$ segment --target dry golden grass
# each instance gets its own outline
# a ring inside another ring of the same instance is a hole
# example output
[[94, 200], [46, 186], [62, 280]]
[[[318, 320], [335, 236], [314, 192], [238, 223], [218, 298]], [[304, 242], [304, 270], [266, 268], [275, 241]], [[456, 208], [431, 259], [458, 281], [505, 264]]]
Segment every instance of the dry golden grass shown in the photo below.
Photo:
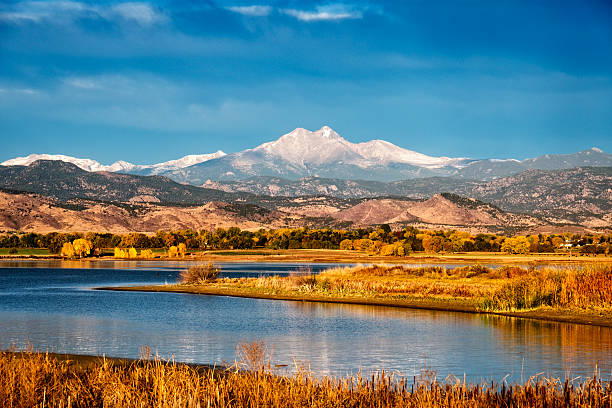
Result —
[[543, 269], [520, 275], [510, 280], [484, 300], [485, 309], [504, 310], [513, 310], [530, 309], [545, 306], [585, 309], [594, 308], [612, 310], [612, 267], [608, 265], [589, 265], [576, 269], [566, 268], [561, 270], [557, 269]]
[[218, 288], [250, 290], [255, 293], [296, 294], [333, 298], [352, 297], [401, 300], [406, 299], [456, 300], [467, 302], [485, 310], [508, 311], [532, 309], [544, 306], [572, 309], [612, 310], [612, 265], [604, 264], [585, 265], [572, 267], [535, 269], [508, 265], [494, 270], [477, 264], [471, 266], [452, 268], [434, 266], [426, 267], [384, 266], [380, 265], [334, 268], [326, 270], [315, 276], [307, 270], [287, 276], [275, 276], [255, 278], [223, 278], [207, 285]]
[[582, 383], [561, 382], [549, 379], [531, 380], [521, 385], [489, 384], [441, 383], [426, 375], [416, 379], [400, 378], [383, 373], [365, 378], [359, 376], [340, 379], [327, 377], [317, 378], [307, 373], [299, 373], [289, 377], [275, 375], [264, 368], [255, 371], [231, 370], [202, 370], [186, 365], [156, 360], [142, 360], [127, 364], [116, 364], [112, 361], [103, 359], [86, 366], [58, 360], [49, 355], [29, 352], [20, 353], [0, 352], [0, 407], [189, 407], [444, 407], [612, 407], [612, 385], [595, 378]]

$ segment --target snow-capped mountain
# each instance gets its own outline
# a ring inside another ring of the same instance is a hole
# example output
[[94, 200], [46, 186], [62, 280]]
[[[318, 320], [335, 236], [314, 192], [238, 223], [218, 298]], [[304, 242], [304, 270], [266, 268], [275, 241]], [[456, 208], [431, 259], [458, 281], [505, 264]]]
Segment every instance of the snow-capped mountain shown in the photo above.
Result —
[[104, 165], [94, 160], [60, 155], [34, 154], [5, 161], [3, 166], [18, 165], [27, 166], [38, 160], [58, 160], [72, 163], [87, 171], [105, 171], [144, 175], [165, 175], [176, 181], [200, 186], [209, 181], [240, 181], [256, 177], [276, 177], [294, 181], [304, 178], [322, 178], [387, 182], [437, 176], [481, 180], [491, 180], [517, 174], [530, 169], [549, 170], [583, 167], [612, 167], [612, 155], [595, 148], [564, 155], [546, 155], [527, 160], [505, 159], [485, 159], [479, 160], [464, 158], [434, 157], [403, 148], [379, 139], [361, 143], [353, 143], [345, 139], [329, 127], [325, 126], [316, 131], [298, 128], [273, 141], [262, 144], [254, 148], [229, 154], [219, 151], [209, 154], [189, 155], [180, 159], [154, 164], [137, 165], [120, 160], [110, 165]]
[[118, 161], [110, 165], [104, 165], [95, 160], [84, 158], [77, 158], [64, 155], [42, 154], [31, 154], [25, 157], [19, 157], [11, 159], [0, 164], [4, 166], [27, 166], [39, 160], [44, 160], [61, 161], [71, 163], [86, 171], [93, 172], [103, 171], [147, 175], [154, 175], [183, 168], [209, 160], [221, 157], [226, 154], [220, 150], [212, 154], [189, 155], [179, 159], [148, 165], [138, 165], [123, 161]]
[[242, 179], [255, 176], [272, 176], [293, 179], [312, 176], [385, 181], [436, 175], [447, 175], [468, 164], [472, 161], [464, 158], [433, 157], [402, 148], [382, 140], [374, 140], [362, 143], [350, 143], [329, 127], [325, 126], [316, 131], [298, 128], [274, 141], [262, 144], [254, 148], [231, 154], [223, 157], [169, 173], [170, 177], [183, 182], [200, 185], [209, 180], [229, 180]]
[[[38, 160], [48, 160], [68, 162], [74, 164], [80, 168], [87, 171], [117, 171], [109, 169], [113, 166], [105, 166], [96, 161], [91, 159], [77, 158], [64, 155], [42, 154], [31, 154], [25, 157], [18, 157], [4, 161], [1, 165], [6, 166], [28, 166]], [[118, 162], [114, 164], [120, 163]]]
[[354, 144], [346, 140], [327, 125], [315, 132], [302, 128], [298, 128], [291, 132], [282, 136], [276, 141], [265, 143], [251, 150], [255, 152], [263, 152], [268, 155], [277, 157], [296, 165], [318, 165], [335, 162], [349, 163], [363, 168], [392, 163], [401, 163], [430, 168], [437, 168], [447, 166], [460, 166], [465, 159], [454, 159], [443, 157], [433, 157], [399, 147], [383, 140], [374, 140], [367, 142]]

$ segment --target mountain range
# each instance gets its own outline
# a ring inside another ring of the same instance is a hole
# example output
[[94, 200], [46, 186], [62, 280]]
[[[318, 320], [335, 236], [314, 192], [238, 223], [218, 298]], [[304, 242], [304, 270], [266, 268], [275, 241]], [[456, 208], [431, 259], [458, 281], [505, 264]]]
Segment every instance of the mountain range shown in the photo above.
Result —
[[[119, 160], [111, 165], [104, 165], [91, 159], [82, 159], [62, 155], [34, 154], [5, 161], [2, 166], [29, 165], [38, 160], [52, 160], [72, 163], [86, 171], [104, 171], [143, 175], [164, 175], [178, 182], [200, 186], [212, 182], [226, 182], [251, 180], [263, 177], [272, 177], [295, 181], [305, 178], [327, 178], [351, 180], [388, 182], [435, 177], [451, 177], [470, 180], [491, 180], [517, 174], [530, 169], [545, 170], [567, 169], [577, 167], [601, 167], [612, 166], [612, 155], [595, 148], [564, 155], [547, 155], [520, 161], [515, 159], [484, 159], [433, 157], [402, 148], [383, 140], [373, 140], [361, 143], [352, 143], [343, 138], [329, 127], [325, 126], [314, 132], [299, 127], [271, 142], [264, 143], [254, 148], [230, 154], [226, 154], [220, 150], [215, 153], [192, 155], [162, 163], [138, 165]], [[266, 191], [252, 191], [264, 195]]]
[[[283, 191], [289, 194], [273, 196], [257, 194], [247, 191], [230, 191], [180, 184], [164, 176], [145, 176], [103, 172], [88, 172], [71, 163], [40, 160], [26, 166], [0, 166], [0, 229], [44, 231], [73, 229], [153, 232], [161, 228], [211, 228], [234, 223], [242, 228], [297, 226], [351, 228], [387, 223], [397, 228], [406, 225], [414, 225], [425, 228], [457, 228], [494, 232], [517, 231], [542, 232], [576, 230], [603, 231], [612, 226], [612, 167], [589, 167], [560, 170], [530, 170], [516, 175], [489, 181], [478, 181], [437, 177], [387, 183], [366, 181], [362, 182], [314, 178], [297, 182], [285, 182]], [[303, 194], [312, 188], [311, 182], [328, 189], [322, 194]], [[335, 196], [328, 193], [345, 189], [358, 197]], [[272, 186], [280, 180], [267, 178], [267, 186]]]
[[433, 157], [401, 148], [382, 140], [351, 144], [327, 126], [313, 132], [299, 128], [273, 141], [241, 152], [192, 155], [163, 163], [139, 165], [119, 161], [107, 166], [93, 160], [60, 155], [33, 155], [9, 160], [0, 165], [0, 230], [53, 231], [88, 230], [122, 232], [130, 231], [153, 232], [158, 229], [189, 228], [201, 229], [235, 225], [242, 228], [281, 227], [365, 227], [385, 223], [397, 228], [407, 225], [429, 228], [460, 228], [484, 232], [607, 231], [612, 225], [612, 155], [595, 148], [568, 155], [547, 155], [525, 160]]

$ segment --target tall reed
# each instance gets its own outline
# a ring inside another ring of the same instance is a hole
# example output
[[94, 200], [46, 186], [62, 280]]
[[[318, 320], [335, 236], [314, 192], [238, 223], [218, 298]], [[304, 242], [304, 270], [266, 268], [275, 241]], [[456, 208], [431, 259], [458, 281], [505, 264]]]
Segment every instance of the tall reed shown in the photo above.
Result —
[[545, 306], [569, 308], [582, 308], [608, 309], [612, 308], [612, 265], [590, 265], [575, 269], [571, 268], [559, 269], [547, 269], [535, 270], [528, 274], [524, 274], [513, 278], [483, 300], [484, 309], [503, 310], [513, 310], [530, 309]]
[[590, 407], [612, 407], [612, 383], [593, 378], [581, 383], [562, 382], [550, 379], [531, 380], [521, 385], [448, 383], [402, 378], [382, 372], [368, 377], [318, 378], [303, 372], [288, 377], [274, 375], [265, 370], [250, 371], [238, 370], [203, 370], [186, 365], [160, 361], [159, 359], [119, 364], [105, 358], [86, 366], [58, 360], [46, 354], [28, 352], [20, 353], [0, 352], [0, 407], [194, 407], [423, 407]]

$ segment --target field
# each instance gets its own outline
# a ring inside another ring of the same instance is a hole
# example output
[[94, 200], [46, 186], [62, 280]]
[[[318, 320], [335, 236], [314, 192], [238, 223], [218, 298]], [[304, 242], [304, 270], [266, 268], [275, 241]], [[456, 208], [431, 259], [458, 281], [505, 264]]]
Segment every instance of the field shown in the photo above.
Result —
[[[38, 256], [51, 255], [48, 249], [44, 248], [0, 248], [0, 255], [4, 255], [27, 256], [34, 255]], [[11, 250], [18, 251], [15, 253], [11, 253]]]
[[291, 275], [254, 278], [219, 278], [206, 272], [206, 268], [194, 268], [186, 271], [182, 276], [183, 283], [172, 285], [118, 288], [113, 290], [131, 290], [164, 291], [289, 300], [381, 305], [481, 313], [488, 313], [608, 326], [612, 326], [612, 264], [590, 264], [557, 268], [540, 268], [505, 265], [495, 270], [475, 263], [471, 266], [451, 268], [437, 266], [407, 267], [399, 265], [379, 265], [330, 268], [315, 276], [307, 269]]
[[438, 381], [436, 373], [424, 368], [418, 377], [404, 378], [383, 372], [362, 376], [342, 378], [318, 378], [303, 370], [288, 376], [278, 376], [265, 353], [265, 345], [257, 343], [239, 345], [237, 364], [226, 369], [211, 369], [146, 358], [136, 361], [95, 358], [82, 359], [77, 356], [59, 358], [53, 355], [31, 352], [0, 352], [0, 407], [87, 407], [94, 406], [115, 407], [138, 406], [173, 407], [372, 407], [557, 407], [612, 407], [612, 384], [593, 378], [584, 382], [561, 381], [557, 379], [533, 378], [522, 384], [467, 384], [455, 378]]

